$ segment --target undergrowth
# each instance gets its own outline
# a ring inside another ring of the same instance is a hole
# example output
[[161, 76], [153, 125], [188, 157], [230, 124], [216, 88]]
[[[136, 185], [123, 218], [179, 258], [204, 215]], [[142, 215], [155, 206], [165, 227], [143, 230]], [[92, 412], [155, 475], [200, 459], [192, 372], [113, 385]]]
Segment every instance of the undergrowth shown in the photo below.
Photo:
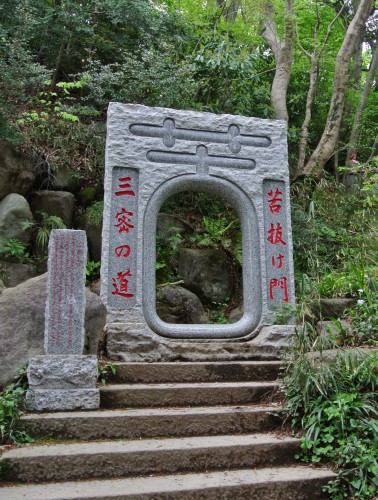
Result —
[[34, 441], [24, 430], [18, 428], [17, 425], [22, 412], [25, 408], [25, 395], [27, 390], [26, 367], [24, 367], [19, 370], [17, 378], [14, 383], [11, 384], [4, 388], [0, 393], [0, 444], [15, 444], [20, 445]]
[[336, 479], [325, 488], [333, 500], [345, 498], [360, 498], [369, 499], [376, 498], [378, 492], [378, 352], [370, 355], [367, 351], [356, 349], [339, 349], [334, 357], [329, 358], [324, 350], [335, 346], [329, 336], [320, 335], [307, 323], [297, 330], [294, 346], [287, 364], [286, 376], [283, 381], [286, 400], [287, 415], [291, 420], [294, 430], [302, 429], [304, 434], [301, 440], [301, 453], [298, 458], [315, 463], [323, 462], [334, 467], [338, 474]]
[[[376, 208], [378, 191], [371, 189], [371, 176], [363, 178], [354, 193], [346, 193], [344, 186], [328, 179], [317, 182], [310, 179], [292, 186], [292, 215], [298, 322], [301, 326], [297, 328], [294, 342], [288, 351], [285, 376], [283, 381], [288, 419], [291, 423], [294, 431], [301, 435], [301, 452], [298, 457], [307, 462], [326, 464], [337, 472], [337, 478], [326, 487], [331, 499], [377, 499], [378, 493], [378, 352], [371, 349], [378, 346], [378, 238]], [[316, 322], [320, 319], [313, 305], [322, 298], [353, 298], [355, 303], [340, 316], [332, 318], [334, 327], [325, 332], [316, 329]], [[344, 329], [342, 318], [350, 324]]]

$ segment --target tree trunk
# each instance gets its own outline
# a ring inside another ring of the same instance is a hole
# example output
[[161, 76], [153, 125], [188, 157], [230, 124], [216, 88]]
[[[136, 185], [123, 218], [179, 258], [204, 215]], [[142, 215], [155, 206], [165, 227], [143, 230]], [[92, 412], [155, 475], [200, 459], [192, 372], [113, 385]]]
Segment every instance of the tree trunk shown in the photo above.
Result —
[[328, 26], [326, 35], [320, 47], [319, 46], [319, 31], [321, 24], [321, 19], [319, 13], [318, 3], [316, 0], [317, 21], [314, 30], [314, 49], [311, 54], [304, 49], [301, 44], [298, 36], [298, 42], [301, 49], [307, 56], [310, 61], [310, 78], [309, 87], [307, 95], [304, 120], [302, 124], [298, 152], [298, 159], [293, 178], [295, 178], [303, 173], [306, 157], [306, 152], [308, 144], [309, 126], [312, 114], [312, 108], [316, 93], [319, 74], [320, 59], [330, 37], [333, 26], [342, 13], [345, 7], [345, 3], [341, 8], [337, 14]]
[[316, 54], [311, 54], [311, 59], [310, 80], [309, 87], [307, 95], [305, 111], [305, 117], [301, 129], [299, 145], [298, 158], [296, 169], [295, 177], [301, 174], [303, 170], [305, 162], [306, 157], [306, 153], [308, 142], [309, 129], [309, 125], [311, 120], [312, 112], [312, 106], [314, 101], [317, 88], [318, 74], [318, 60]]
[[287, 100], [287, 90], [290, 77], [293, 54], [294, 24], [294, 0], [285, 0], [284, 30], [285, 32], [283, 41], [279, 39], [275, 18], [274, 6], [271, 0], [266, 0], [264, 7], [264, 17], [262, 35], [264, 39], [272, 50], [275, 57], [276, 63], [275, 73], [272, 85], [271, 94], [271, 102], [274, 113], [274, 118], [288, 121]]
[[240, 0], [216, 0], [216, 3], [218, 7], [222, 8], [222, 14], [226, 20], [227, 21], [229, 21], [234, 22], [236, 18], [238, 11], [240, 7]]
[[373, 6], [373, 0], [361, 0], [355, 15], [348, 28], [341, 47], [338, 53], [336, 60], [333, 91], [325, 127], [321, 138], [315, 150], [312, 154], [303, 171], [304, 175], [320, 175], [326, 163], [332, 157], [339, 132], [344, 107], [346, 86], [348, 79], [348, 69], [351, 57], [354, 51], [360, 32], [364, 29], [365, 25]]
[[370, 93], [374, 80], [377, 76], [378, 62], [378, 43], [373, 50], [373, 55], [369, 70], [368, 72], [363, 90], [361, 94], [359, 103], [355, 114], [351, 133], [350, 137], [346, 164], [350, 167], [350, 161], [352, 153], [356, 153], [356, 149], [360, 133], [360, 125], [362, 114], [366, 106]]
[[367, 163], [370, 163], [374, 157], [378, 154], [378, 134], [375, 138], [374, 143], [373, 143], [370, 155], [367, 161]]

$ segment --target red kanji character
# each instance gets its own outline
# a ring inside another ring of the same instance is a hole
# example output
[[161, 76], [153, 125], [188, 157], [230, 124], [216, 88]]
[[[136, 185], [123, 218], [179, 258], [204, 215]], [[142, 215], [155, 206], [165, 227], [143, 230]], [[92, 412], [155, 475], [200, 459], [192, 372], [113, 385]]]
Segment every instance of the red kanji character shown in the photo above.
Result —
[[116, 191], [115, 194], [117, 196], [122, 196], [126, 195], [131, 196], [135, 196], [135, 192], [130, 189], [131, 187], [130, 180], [131, 182], [131, 177], [122, 177], [124, 178], [119, 178], [119, 187], [122, 191]]
[[269, 236], [267, 239], [270, 243], [275, 245], [276, 244], [281, 243], [286, 246], [286, 242], [283, 241], [282, 236], [282, 228], [279, 222], [275, 228], [273, 223], [271, 223], [270, 228], [268, 232]]
[[112, 285], [114, 288], [113, 292], [112, 290], [112, 295], [116, 295], [121, 296], [125, 298], [130, 298], [134, 297], [134, 294], [128, 293], [128, 280], [125, 278], [133, 276], [132, 275], [130, 269], [128, 269], [124, 272], [120, 272], [117, 274], [117, 278], [112, 278]]
[[274, 297], [273, 292], [274, 288], [279, 288], [283, 290], [284, 294], [284, 299], [283, 297], [284, 302], [288, 302], [289, 300], [288, 296], [287, 281], [287, 277], [283, 277], [278, 279], [273, 277], [270, 281], [269, 292], [269, 296], [270, 300], [274, 300]]
[[278, 256], [272, 256], [272, 258], [271, 263], [272, 261], [272, 266], [277, 268], [280, 269], [283, 267], [283, 263], [284, 257], [280, 252]]
[[117, 257], [121, 257], [121, 256], [126, 258], [130, 255], [131, 251], [131, 249], [129, 245], [121, 245], [115, 248], [115, 253]]
[[116, 218], [118, 223], [114, 226], [119, 228], [119, 233], [125, 232], [128, 233], [130, 229], [134, 228], [134, 225], [131, 224], [131, 217], [133, 216], [133, 212], [128, 211], [124, 208], [122, 208], [122, 210], [116, 214]]
[[283, 201], [280, 197], [283, 193], [277, 188], [273, 194], [273, 190], [268, 191], [268, 195], [270, 198], [268, 201], [269, 205], [269, 209], [272, 214], [276, 214], [281, 212], [282, 207], [283, 206], [279, 203]]

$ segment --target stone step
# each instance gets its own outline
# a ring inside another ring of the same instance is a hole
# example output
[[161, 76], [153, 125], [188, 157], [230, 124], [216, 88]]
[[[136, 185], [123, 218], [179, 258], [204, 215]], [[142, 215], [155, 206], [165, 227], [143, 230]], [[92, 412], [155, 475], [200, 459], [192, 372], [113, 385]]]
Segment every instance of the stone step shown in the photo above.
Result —
[[66, 481], [96, 478], [117, 478], [131, 476], [167, 473], [194, 472], [204, 470], [230, 469], [288, 464], [294, 461], [294, 456], [300, 449], [300, 441], [295, 438], [281, 435], [265, 434], [247, 434], [245, 435], [224, 435], [146, 440], [116, 441], [98, 441], [90, 443], [61, 444], [32, 446], [11, 450], [4, 453], [0, 462], [4, 471], [3, 480], [15, 482], [33, 482]]
[[278, 379], [280, 369], [283, 364], [279, 361], [237, 361], [233, 362], [182, 362], [174, 363], [170, 362], [152, 363], [125, 363], [119, 362], [113, 363], [116, 369], [116, 373], [110, 375], [109, 379], [111, 383], [177, 383], [192, 382], [253, 381], [260, 380], [269, 381]]
[[31, 436], [58, 439], [80, 439], [84, 440], [103, 439], [124, 439], [162, 437], [196, 436], [239, 433], [248, 433], [268, 431], [280, 425], [281, 419], [278, 415], [283, 409], [277, 404], [264, 406], [233, 406], [165, 408], [150, 408], [51, 413], [41, 414], [27, 414], [21, 417], [20, 427], [26, 430]]
[[279, 389], [279, 385], [274, 382], [232, 382], [222, 383], [195, 383], [145, 384], [136, 384], [130, 385], [124, 384], [104, 386], [100, 388], [100, 404], [102, 408], [147, 407], [164, 406], [241, 405], [268, 402]]
[[264, 500], [315, 500], [329, 498], [322, 491], [322, 487], [336, 477], [331, 471], [299, 466], [297, 467], [272, 467], [260, 469], [250, 469], [219, 471], [172, 475], [140, 477], [106, 480], [98, 480], [75, 482], [60, 482], [35, 485], [31, 484], [19, 486], [0, 488], [0, 497], [9, 500], [89, 500], [93, 499], [104, 500], [124, 499], [141, 500], [247, 500], [264, 498]]

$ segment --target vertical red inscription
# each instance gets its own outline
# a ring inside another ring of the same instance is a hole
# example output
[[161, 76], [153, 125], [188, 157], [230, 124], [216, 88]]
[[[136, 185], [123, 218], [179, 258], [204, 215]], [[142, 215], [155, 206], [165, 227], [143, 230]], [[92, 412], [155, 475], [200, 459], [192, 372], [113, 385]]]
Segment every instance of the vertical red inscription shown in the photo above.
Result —
[[277, 276], [274, 270], [280, 269], [285, 272], [286, 266], [285, 264], [287, 255], [285, 247], [287, 246], [286, 238], [284, 234], [284, 230], [281, 224], [276, 218], [281, 214], [284, 204], [283, 190], [271, 183], [265, 192], [268, 213], [270, 214], [266, 228], [267, 234], [267, 240], [271, 246], [281, 245], [281, 252], [274, 252], [272, 247], [268, 251], [268, 256], [267, 265], [269, 285], [269, 299], [271, 302], [280, 298], [285, 302], [289, 302], [288, 283], [288, 279], [285, 275]]
[[283, 277], [278, 279], [273, 277], [270, 281], [269, 290], [269, 294], [270, 300], [274, 300], [274, 294], [273, 292], [275, 288], [279, 288], [279, 289], [283, 290], [284, 298], [283, 297], [284, 302], [288, 302], [289, 300], [288, 296], [287, 279], [286, 277]]
[[271, 261], [272, 267], [277, 267], [275, 268], [281, 269], [283, 266], [284, 256], [280, 253], [279, 252], [278, 256], [272, 256]]
[[[111, 278], [111, 282], [112, 288], [108, 291], [113, 296], [117, 296], [129, 300], [135, 298], [135, 276], [136, 272], [133, 268], [135, 260], [134, 249], [135, 243], [135, 234], [132, 232], [136, 230], [137, 220], [133, 220], [136, 215], [137, 207], [135, 198], [137, 193], [137, 180], [134, 186], [134, 177], [120, 174], [115, 177], [117, 181], [113, 191], [115, 197], [125, 197], [124, 203], [115, 202], [114, 213], [113, 231], [116, 233], [114, 237], [115, 244], [112, 250], [114, 266]], [[130, 263], [124, 265], [120, 263], [126, 258]], [[129, 198], [127, 202], [125, 198]]]
[[132, 276], [131, 270], [129, 269], [128, 269], [124, 272], [120, 272], [118, 273], [116, 278], [112, 278], [112, 284], [113, 288], [112, 295], [116, 295], [121, 296], [125, 298], [130, 298], [134, 297], [134, 294], [129, 293], [128, 290], [128, 284], [129, 280], [127, 278]]
[[125, 244], [126, 245], [121, 245], [115, 248], [115, 253], [118, 258], [122, 257], [126, 258], [129, 257], [130, 253], [131, 253], [131, 249], [129, 245]]
[[272, 214], [278, 214], [281, 212], [283, 199], [281, 197], [283, 193], [277, 187], [275, 191], [271, 190], [268, 193], [268, 201], [269, 209]]
[[270, 227], [270, 228], [268, 232], [268, 239], [267, 237], [268, 242], [274, 245], [279, 244], [279, 243], [285, 246], [286, 242], [283, 240], [282, 227], [280, 223], [277, 223], [277, 225], [272, 224], [271, 222]]
[[118, 223], [114, 225], [117, 227], [119, 232], [120, 233], [124, 232], [129, 233], [130, 229], [132, 229], [135, 227], [132, 223], [133, 212], [129, 211], [124, 208], [122, 208], [120, 212], [117, 213], [115, 217]]
[[131, 177], [127, 176], [129, 177], [123, 177], [118, 179], [119, 183], [119, 188], [120, 190], [115, 192], [116, 197], [117, 196], [135, 196], [135, 192], [131, 189]]

